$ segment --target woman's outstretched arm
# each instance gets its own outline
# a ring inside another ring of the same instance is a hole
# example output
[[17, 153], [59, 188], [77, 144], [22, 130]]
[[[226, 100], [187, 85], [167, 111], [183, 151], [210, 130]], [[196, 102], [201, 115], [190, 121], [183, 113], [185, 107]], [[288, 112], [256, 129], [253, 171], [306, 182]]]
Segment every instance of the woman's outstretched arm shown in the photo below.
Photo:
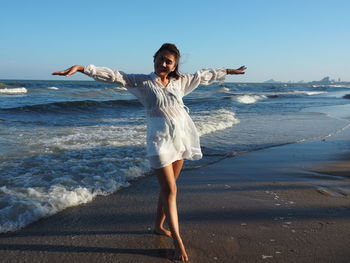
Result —
[[244, 66], [242, 66], [237, 69], [226, 69], [226, 73], [231, 75], [238, 74], [245, 74], [245, 70], [248, 68]]
[[84, 72], [85, 67], [80, 65], [76, 65], [74, 66], [73, 66], [65, 70], [59, 71], [52, 73], [52, 75], [60, 75], [68, 77], [76, 73], [77, 72], [85, 73]]
[[97, 67], [91, 64], [87, 66], [76, 65], [64, 70], [52, 73], [54, 75], [60, 75], [68, 77], [78, 72], [84, 73], [88, 76], [93, 78], [98, 81], [110, 83], [117, 84], [123, 87], [135, 87], [144, 80], [143, 74], [127, 74], [121, 71], [115, 70], [105, 67]]
[[115, 84], [119, 86], [127, 88], [127, 90], [138, 98], [141, 103], [144, 104], [146, 97], [145, 92], [147, 92], [146, 89], [142, 89], [144, 81], [148, 80], [149, 76], [142, 74], [127, 74], [121, 71], [115, 70], [105, 67], [97, 67], [91, 64], [86, 66], [78, 65], [73, 66], [65, 70], [59, 71], [52, 73], [52, 75], [59, 75], [68, 77], [78, 72], [83, 73], [88, 76], [91, 77], [97, 81], [105, 82]]
[[228, 75], [245, 74], [245, 70], [248, 69], [244, 66], [241, 66], [240, 68], [234, 69], [218, 68], [220, 69], [203, 69], [198, 71], [194, 74], [189, 74], [183, 75], [182, 82], [183, 91], [184, 97], [195, 89], [200, 85], [208, 85], [214, 82], [220, 82], [224, 81], [225, 77]]

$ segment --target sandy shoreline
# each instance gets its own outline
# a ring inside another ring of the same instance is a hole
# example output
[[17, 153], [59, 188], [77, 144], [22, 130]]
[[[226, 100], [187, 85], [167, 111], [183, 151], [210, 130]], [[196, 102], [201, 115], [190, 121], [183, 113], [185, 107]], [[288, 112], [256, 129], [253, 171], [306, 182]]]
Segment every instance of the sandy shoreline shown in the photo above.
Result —
[[[341, 133], [323, 140], [287, 145], [263, 150], [227, 159], [209, 166], [183, 172], [179, 181], [179, 192], [178, 199], [181, 231], [192, 262], [349, 262], [350, 254], [349, 246], [350, 242], [350, 160], [350, 132], [349, 128]], [[91, 203], [67, 209], [53, 216], [38, 221], [21, 230], [11, 233], [0, 234], [0, 262], [170, 262], [172, 251], [171, 239], [151, 234], [156, 204], [158, 185], [154, 177], [150, 176], [132, 183], [131, 187], [123, 189], [112, 195], [97, 198]]]

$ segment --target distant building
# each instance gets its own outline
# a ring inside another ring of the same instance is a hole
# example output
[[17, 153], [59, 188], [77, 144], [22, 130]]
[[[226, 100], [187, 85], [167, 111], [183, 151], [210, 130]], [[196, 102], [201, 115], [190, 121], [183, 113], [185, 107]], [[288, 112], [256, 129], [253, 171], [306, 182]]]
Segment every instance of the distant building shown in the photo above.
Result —
[[337, 81], [333, 79], [331, 81], [330, 77], [327, 76], [322, 79], [318, 81], [313, 81], [308, 83], [315, 84], [321, 84], [325, 85], [330, 84], [336, 84], [334, 83], [341, 84], [349, 84], [350, 82], [345, 81], [341, 81], [340, 77], [339, 79], [338, 77], [338, 81]]
[[317, 81], [313, 81], [309, 83], [316, 84], [330, 84], [333, 82], [329, 79], [331, 78], [327, 76], [328, 77], [325, 77], [321, 80]]

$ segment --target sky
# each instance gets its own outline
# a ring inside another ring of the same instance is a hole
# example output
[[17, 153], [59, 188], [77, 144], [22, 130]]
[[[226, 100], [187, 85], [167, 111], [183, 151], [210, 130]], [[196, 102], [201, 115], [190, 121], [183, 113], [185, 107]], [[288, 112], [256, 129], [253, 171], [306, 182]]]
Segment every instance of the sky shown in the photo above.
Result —
[[[52, 72], [74, 65], [86, 65], [91, 64], [108, 67], [130, 73], [149, 73], [153, 71], [153, 55], [164, 42], [176, 43], [181, 53], [180, 72], [191, 73], [203, 68], [237, 68], [242, 65], [249, 67], [245, 75], [230, 76], [227, 81], [242, 82], [261, 82], [270, 79], [281, 81], [313, 81], [328, 76], [332, 79], [350, 80], [350, 20], [349, 16], [350, 0], [264, 0], [247, 0], [243, 1], [227, 0], [179, 0], [175, 1], [141, 0], [101, 0], [97, 1], [81, 0], [68, 1], [32, 0], [14, 0], [1, 2], [0, 29], [0, 79], [35, 79], [52, 80], [65, 78], [58, 76], [50, 76]], [[70, 79], [89, 80], [88, 76], [77, 74]]]

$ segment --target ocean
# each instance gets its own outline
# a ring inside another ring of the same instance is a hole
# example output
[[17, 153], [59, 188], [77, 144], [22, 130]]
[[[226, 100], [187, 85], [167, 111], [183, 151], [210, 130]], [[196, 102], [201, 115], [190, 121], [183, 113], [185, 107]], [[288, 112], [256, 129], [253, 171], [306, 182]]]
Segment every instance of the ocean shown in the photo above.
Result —
[[[123, 88], [114, 85], [92, 81], [48, 81], [0, 80], [0, 232], [15, 231], [40, 218], [54, 214], [68, 207], [90, 202], [96, 195], [108, 195], [123, 187], [132, 187], [133, 181], [144, 176], [153, 176], [145, 156], [146, 122], [145, 112], [141, 104]], [[350, 85], [345, 84], [329, 85], [278, 83], [274, 84], [262, 83], [219, 83], [208, 86], [201, 86], [183, 99], [186, 104], [201, 136], [201, 142], [204, 158], [198, 161], [186, 161], [183, 169], [196, 169], [225, 158], [275, 146], [328, 137], [349, 127], [350, 123], [349, 114], [339, 114], [339, 111], [332, 111], [332, 107], [350, 103]]]

